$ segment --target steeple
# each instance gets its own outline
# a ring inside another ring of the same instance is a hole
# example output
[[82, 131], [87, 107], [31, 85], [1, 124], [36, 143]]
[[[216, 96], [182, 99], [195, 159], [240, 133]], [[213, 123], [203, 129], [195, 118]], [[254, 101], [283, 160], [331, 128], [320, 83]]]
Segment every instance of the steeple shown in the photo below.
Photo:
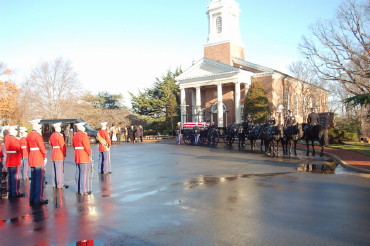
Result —
[[208, 42], [204, 47], [204, 57], [231, 65], [232, 65], [232, 57], [238, 58], [244, 60], [244, 49], [242, 46], [240, 31], [239, 18], [240, 11], [239, 4], [234, 0], [212, 0], [208, 6], [207, 12], [209, 24]]

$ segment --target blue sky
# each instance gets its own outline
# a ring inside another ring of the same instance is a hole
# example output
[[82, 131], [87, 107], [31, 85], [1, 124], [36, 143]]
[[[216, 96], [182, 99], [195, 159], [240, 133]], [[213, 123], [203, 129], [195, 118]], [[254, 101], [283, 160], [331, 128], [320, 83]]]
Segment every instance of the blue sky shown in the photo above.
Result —
[[[42, 61], [49, 61], [59, 57], [70, 60], [84, 88], [93, 92], [105, 91], [123, 94], [127, 104], [129, 100], [128, 91], [135, 93], [140, 89], [151, 87], [154, 81], [169, 69], [173, 70], [180, 65], [184, 70], [203, 57], [203, 45], [207, 43], [208, 29], [208, 19], [205, 12], [210, 0], [139, 0], [135, 1], [117, 0], [0, 0], [0, 60], [16, 71], [15, 81], [20, 83], [29, 75], [30, 71]], [[321, 19], [329, 19], [334, 17], [341, 0], [238, 0], [241, 10], [240, 21], [242, 40], [245, 47], [245, 60], [288, 73], [287, 66], [301, 58], [297, 47], [303, 35], [309, 35], [308, 26]]]

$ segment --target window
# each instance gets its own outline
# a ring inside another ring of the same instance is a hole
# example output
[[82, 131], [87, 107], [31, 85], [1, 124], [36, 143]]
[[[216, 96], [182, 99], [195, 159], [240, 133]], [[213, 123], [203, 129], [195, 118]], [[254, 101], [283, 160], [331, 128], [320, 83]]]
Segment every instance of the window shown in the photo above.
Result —
[[217, 33], [221, 33], [222, 31], [222, 16], [221, 18], [220, 16], [216, 18], [216, 27]]

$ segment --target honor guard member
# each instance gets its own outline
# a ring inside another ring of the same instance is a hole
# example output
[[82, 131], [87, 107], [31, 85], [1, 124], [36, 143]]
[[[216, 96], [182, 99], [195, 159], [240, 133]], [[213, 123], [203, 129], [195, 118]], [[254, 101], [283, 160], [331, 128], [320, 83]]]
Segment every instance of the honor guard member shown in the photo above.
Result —
[[315, 108], [311, 108], [311, 113], [308, 115], [307, 122], [310, 126], [314, 126], [320, 124], [320, 120], [319, 115], [315, 112]]
[[97, 135], [99, 142], [99, 173], [104, 174], [105, 174], [109, 173], [110, 167], [109, 169], [110, 161], [110, 153], [109, 153], [111, 145], [111, 140], [109, 136], [109, 134], [107, 130], [107, 122], [102, 122], [101, 125], [101, 129], [98, 133]]
[[252, 117], [250, 113], [248, 113], [246, 120], [247, 123], [249, 124], [253, 122], [253, 121]]
[[200, 130], [197, 122], [196, 121], [194, 128], [193, 128], [195, 135], [195, 143], [193, 144], [198, 145], [199, 142]]
[[11, 127], [9, 130], [9, 135], [6, 141], [5, 146], [7, 154], [6, 164], [8, 172], [8, 197], [25, 197], [24, 193], [20, 193], [20, 170], [22, 154], [21, 146], [20, 141], [16, 136], [18, 132], [17, 133], [16, 127]]
[[181, 128], [181, 122], [178, 122], [176, 128], [176, 139], [177, 145], [180, 145], [181, 143], [181, 135], [182, 137]]
[[286, 128], [294, 125], [295, 123], [296, 125], [296, 119], [294, 115], [292, 115], [292, 111], [290, 110], [288, 110], [288, 114], [285, 119], [284, 126]]
[[27, 141], [27, 148], [29, 155], [29, 165], [31, 168], [31, 173], [30, 196], [30, 205], [43, 205], [48, 203], [48, 200], [43, 200], [44, 185], [44, 181], [45, 167], [47, 161], [46, 156], [46, 150], [41, 133], [41, 129], [40, 120], [33, 120], [29, 122], [32, 126], [32, 131], [28, 135], [26, 139]]
[[88, 184], [89, 174], [91, 170], [91, 161], [92, 163], [91, 154], [91, 149], [90, 142], [89, 138], [85, 132], [85, 122], [75, 124], [78, 131], [74, 135], [72, 141], [75, 152], [74, 153], [74, 157], [76, 165], [76, 176], [75, 174], [76, 181], [77, 191], [76, 189], [77, 194], [83, 194], [90, 195], [91, 191]]
[[64, 185], [64, 162], [66, 155], [66, 146], [64, 138], [62, 134], [61, 133], [61, 126], [62, 122], [60, 122], [53, 124], [53, 126], [55, 131], [50, 137], [49, 141], [52, 148], [51, 159], [53, 163], [54, 168], [54, 172], [53, 187], [56, 188], [60, 189], [64, 188], [68, 188], [70, 186]]
[[23, 180], [28, 180], [29, 178], [29, 170], [28, 157], [27, 142], [26, 137], [27, 139], [27, 131], [26, 127], [21, 127], [20, 130], [20, 141], [22, 152], [22, 157], [21, 172], [21, 176]]
[[276, 120], [272, 113], [271, 113], [270, 117], [268, 119], [267, 123], [270, 125], [275, 125], [276, 124]]
[[3, 148], [1, 141], [0, 144], [0, 188], [1, 198], [2, 196], [2, 190], [6, 189], [2, 187], [2, 177], [3, 161], [3, 155], [2, 146]]

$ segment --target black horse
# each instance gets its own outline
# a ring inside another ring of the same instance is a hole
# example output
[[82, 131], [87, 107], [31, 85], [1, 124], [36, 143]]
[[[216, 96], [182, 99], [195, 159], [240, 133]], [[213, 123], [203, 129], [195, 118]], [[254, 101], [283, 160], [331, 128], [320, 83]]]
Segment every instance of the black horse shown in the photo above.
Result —
[[303, 132], [302, 125], [298, 124], [295, 125], [287, 127], [284, 131], [284, 135], [282, 140], [283, 154], [291, 156], [292, 152], [292, 141], [294, 144], [294, 155], [297, 156], [296, 148], [298, 140], [300, 140], [303, 136]]
[[254, 123], [242, 122], [242, 123], [238, 125], [237, 129], [238, 143], [238, 147], [241, 149], [245, 147], [245, 140], [248, 139], [249, 139], [249, 135], [251, 130], [255, 125]]
[[320, 143], [321, 149], [320, 155], [322, 158], [324, 150], [324, 146], [328, 144], [328, 130], [325, 126], [318, 124], [320, 125], [308, 126], [310, 125], [304, 123], [303, 125], [302, 123], [302, 129], [303, 127], [304, 131], [303, 139], [305, 139], [307, 148], [306, 156], [309, 156], [309, 141], [311, 141], [312, 149], [312, 156], [315, 156], [314, 141], [318, 141]]
[[253, 151], [255, 150], [256, 142], [257, 140], [261, 139], [261, 147], [260, 145], [261, 152], [263, 152], [262, 147], [264, 143], [263, 141], [264, 141], [261, 137], [264, 128], [268, 127], [268, 124], [264, 124], [262, 125], [256, 125], [250, 130], [248, 135], [247, 137], [250, 141], [251, 146], [251, 150]]
[[268, 155], [277, 156], [278, 156], [278, 147], [279, 143], [283, 136], [283, 130], [282, 126], [269, 125], [263, 129], [261, 133], [261, 143], [263, 142], [265, 146], [265, 151]]

